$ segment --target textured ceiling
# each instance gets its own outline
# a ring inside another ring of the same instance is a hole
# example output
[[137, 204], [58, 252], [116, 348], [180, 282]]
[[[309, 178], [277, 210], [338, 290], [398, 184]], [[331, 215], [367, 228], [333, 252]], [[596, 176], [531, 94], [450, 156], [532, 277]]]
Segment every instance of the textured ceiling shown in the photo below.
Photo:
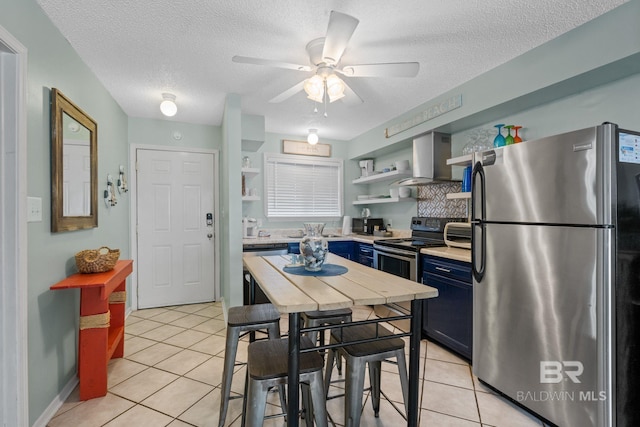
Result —
[[[42, 8], [127, 114], [132, 117], [163, 119], [158, 107], [162, 92], [171, 92], [177, 96], [178, 112], [171, 120], [190, 123], [220, 125], [226, 93], [241, 94], [243, 113], [264, 115], [267, 132], [305, 135], [308, 128], [318, 128], [321, 137], [348, 140], [435, 97], [444, 92], [622, 4], [627, 0], [371, 0], [335, 1], [265, 0], [254, 1], [170, 0], [37, 0]], [[277, 105], [267, 101], [313, 73], [231, 62], [233, 55], [257, 57], [307, 65], [306, 43], [325, 34], [331, 9], [354, 16], [360, 21], [342, 59], [342, 64], [415, 61], [421, 64], [416, 78], [344, 78], [363, 100], [362, 104], [350, 107], [338, 101], [328, 105], [328, 118], [313, 113], [313, 103], [302, 92]]]

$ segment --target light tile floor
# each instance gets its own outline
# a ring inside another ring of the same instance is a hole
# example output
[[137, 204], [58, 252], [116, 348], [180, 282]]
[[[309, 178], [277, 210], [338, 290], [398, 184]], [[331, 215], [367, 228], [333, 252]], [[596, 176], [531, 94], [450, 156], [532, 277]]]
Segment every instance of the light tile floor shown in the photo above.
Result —
[[[126, 319], [125, 350], [124, 358], [110, 360], [108, 370], [108, 394], [104, 397], [81, 402], [76, 388], [49, 423], [50, 427], [65, 426], [81, 427], [106, 426], [151, 426], [217, 426], [225, 342], [225, 323], [221, 303], [206, 303], [135, 311]], [[423, 340], [421, 345], [420, 384], [420, 426], [433, 427], [542, 427], [544, 423], [482, 386], [472, 374], [468, 363], [434, 343]], [[379, 418], [374, 418], [367, 393], [363, 399], [364, 405], [361, 426], [396, 426], [405, 424], [405, 420], [394, 407], [403, 408], [401, 391], [396, 366], [383, 366], [382, 389], [392, 403], [383, 399]], [[330, 417], [330, 426], [343, 425], [343, 397], [328, 400], [327, 406]], [[243, 399], [231, 400], [225, 425], [239, 427]], [[232, 391], [240, 395], [244, 387], [245, 367], [238, 367], [234, 375]], [[354, 311], [354, 321], [374, 317], [370, 307], [357, 307]], [[277, 394], [269, 396], [268, 414], [279, 413]], [[246, 360], [247, 338], [238, 348], [238, 360]], [[267, 426], [284, 426], [283, 417], [264, 421]], [[338, 394], [343, 383], [336, 383], [329, 395]], [[281, 328], [284, 334], [287, 329], [287, 318], [283, 317]], [[332, 378], [339, 378], [335, 371]]]

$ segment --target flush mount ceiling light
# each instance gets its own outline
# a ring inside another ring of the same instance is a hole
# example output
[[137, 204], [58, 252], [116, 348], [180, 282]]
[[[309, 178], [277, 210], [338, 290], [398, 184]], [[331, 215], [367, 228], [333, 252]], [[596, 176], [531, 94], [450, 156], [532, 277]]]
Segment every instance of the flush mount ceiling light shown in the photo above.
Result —
[[174, 116], [177, 112], [177, 106], [175, 102], [176, 96], [172, 94], [168, 93], [163, 93], [162, 96], [163, 100], [160, 105], [160, 109], [162, 113], [166, 116], [170, 117]]
[[310, 145], [314, 145], [318, 143], [319, 138], [318, 136], [317, 129], [309, 129], [309, 132], [307, 137], [307, 141]]

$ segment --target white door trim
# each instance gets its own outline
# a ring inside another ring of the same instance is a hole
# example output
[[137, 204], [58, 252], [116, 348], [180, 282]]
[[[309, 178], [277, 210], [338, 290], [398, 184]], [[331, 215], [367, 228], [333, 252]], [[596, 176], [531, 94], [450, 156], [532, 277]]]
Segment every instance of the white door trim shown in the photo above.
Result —
[[28, 401], [28, 387], [27, 270], [27, 226], [26, 222], [27, 182], [27, 107], [26, 95], [27, 79], [27, 49], [5, 29], [0, 26], [0, 131], [0, 217], [0, 412], [0, 424], [4, 426], [20, 426], [29, 425]]
[[138, 290], [137, 259], [137, 182], [135, 158], [137, 149], [157, 150], [179, 152], [192, 153], [213, 154], [215, 171], [214, 176], [214, 246], [214, 286], [215, 290], [214, 297], [217, 302], [220, 298], [220, 248], [219, 215], [220, 207], [219, 200], [219, 151], [214, 149], [204, 149], [185, 147], [176, 147], [157, 145], [135, 144], [131, 144], [129, 158], [129, 186], [131, 198], [130, 206], [131, 210], [130, 214], [131, 234], [131, 255], [134, 262], [134, 266], [131, 278], [132, 287], [130, 299], [132, 309], [137, 311], [138, 305], [138, 299], [137, 294]]

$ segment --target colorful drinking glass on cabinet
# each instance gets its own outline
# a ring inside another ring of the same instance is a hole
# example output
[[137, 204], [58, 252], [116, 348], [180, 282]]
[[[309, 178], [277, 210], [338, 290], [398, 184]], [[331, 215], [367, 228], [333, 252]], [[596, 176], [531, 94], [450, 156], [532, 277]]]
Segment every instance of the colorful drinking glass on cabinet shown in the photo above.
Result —
[[515, 136], [514, 134], [513, 141], [514, 143], [518, 143], [522, 142], [522, 138], [518, 135], [518, 130], [522, 128], [522, 126], [513, 126], [514, 132], [515, 130]]
[[493, 126], [498, 129], [498, 133], [494, 139], [494, 147], [501, 147], [506, 145], [506, 141], [504, 137], [501, 132], [501, 128], [505, 125], [503, 124], [498, 124]]
[[511, 134], [511, 130], [513, 127], [513, 125], [506, 125], [508, 126], [504, 126], [507, 130], [508, 134], [505, 138], [505, 143], [506, 145], [510, 145], [514, 144], [514, 139], [512, 135]]

